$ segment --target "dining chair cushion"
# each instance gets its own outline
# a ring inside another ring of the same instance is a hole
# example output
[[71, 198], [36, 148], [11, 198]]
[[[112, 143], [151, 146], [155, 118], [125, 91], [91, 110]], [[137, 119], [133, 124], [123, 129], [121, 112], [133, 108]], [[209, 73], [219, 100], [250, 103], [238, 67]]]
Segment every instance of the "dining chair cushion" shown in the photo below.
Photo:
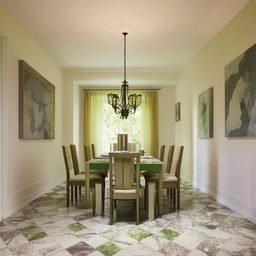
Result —
[[116, 189], [118, 190], [114, 190], [113, 193], [113, 198], [116, 199], [136, 199], [136, 189], [132, 189], [126, 190]]
[[169, 182], [167, 183], [173, 182], [174, 182], [174, 183], [178, 181], [177, 177], [169, 174], [164, 174], [163, 177], [163, 182]]
[[[71, 183], [73, 181], [81, 181], [85, 182], [85, 174], [80, 174], [72, 176], [70, 178]], [[97, 180], [101, 181], [102, 179], [102, 177], [100, 175], [96, 174], [90, 174], [90, 180]]]

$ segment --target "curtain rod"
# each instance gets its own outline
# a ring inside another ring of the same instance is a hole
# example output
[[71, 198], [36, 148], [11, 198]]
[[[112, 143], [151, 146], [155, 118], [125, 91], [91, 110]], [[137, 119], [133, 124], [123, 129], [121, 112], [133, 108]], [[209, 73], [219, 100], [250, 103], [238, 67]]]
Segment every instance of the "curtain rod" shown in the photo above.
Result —
[[[121, 90], [121, 88], [87, 88], [82, 90], [87, 91], [101, 91], [116, 90]], [[161, 90], [161, 88], [134, 88], [130, 89], [129, 87], [129, 90], [139, 90], [150, 91], [154, 91]]]

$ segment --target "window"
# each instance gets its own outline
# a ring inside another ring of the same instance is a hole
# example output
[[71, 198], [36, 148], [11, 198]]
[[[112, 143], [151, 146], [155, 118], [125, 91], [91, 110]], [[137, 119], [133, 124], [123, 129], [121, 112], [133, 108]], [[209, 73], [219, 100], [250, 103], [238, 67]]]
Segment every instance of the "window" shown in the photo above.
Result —
[[129, 142], [136, 143], [136, 150], [143, 149], [148, 153], [157, 156], [158, 140], [157, 96], [157, 91], [136, 91], [135, 93], [142, 93], [142, 104], [137, 109], [135, 114], [130, 114], [127, 119], [120, 119], [120, 115], [114, 113], [113, 109], [107, 102], [107, 95], [110, 91], [87, 91], [85, 94], [85, 145], [95, 144], [97, 153], [105, 152], [110, 150], [110, 145], [117, 142], [117, 133], [127, 133]]

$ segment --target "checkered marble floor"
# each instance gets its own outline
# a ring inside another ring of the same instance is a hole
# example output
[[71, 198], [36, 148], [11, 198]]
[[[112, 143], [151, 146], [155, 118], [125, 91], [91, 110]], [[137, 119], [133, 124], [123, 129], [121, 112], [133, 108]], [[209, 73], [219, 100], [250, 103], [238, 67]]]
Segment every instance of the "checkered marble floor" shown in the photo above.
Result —
[[0, 256], [22, 255], [27, 256], [33, 255], [60, 256], [72, 255], [77, 256], [89, 255], [94, 256], [110, 255], [121, 256], [167, 255], [180, 256], [186, 255], [193, 256], [213, 255], [222, 256], [232, 255], [237, 256], [245, 256], [256, 255], [256, 225], [240, 216], [231, 210], [219, 204], [213, 199], [194, 188], [189, 184], [183, 182], [181, 192], [181, 211], [173, 211], [171, 201], [165, 196], [164, 201], [164, 214], [162, 218], [158, 218], [154, 221], [146, 221], [145, 210], [141, 201], [141, 225], [135, 225], [134, 207], [133, 202], [121, 202], [117, 204], [117, 220], [113, 226], [108, 225], [109, 215], [109, 200], [106, 198], [105, 217], [99, 216], [95, 217], [90, 209], [84, 209], [83, 197], [73, 207], [65, 208], [65, 188], [61, 185], [30, 203], [10, 217], [0, 223]]

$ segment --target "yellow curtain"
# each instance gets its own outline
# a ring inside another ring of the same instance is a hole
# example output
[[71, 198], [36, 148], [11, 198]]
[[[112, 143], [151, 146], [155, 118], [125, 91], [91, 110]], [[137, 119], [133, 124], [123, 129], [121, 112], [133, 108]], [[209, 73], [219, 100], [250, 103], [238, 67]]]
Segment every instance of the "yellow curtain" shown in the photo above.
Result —
[[85, 110], [84, 108], [85, 117], [84, 122], [85, 120], [84, 129], [84, 144], [87, 145], [95, 144], [96, 152], [98, 154], [104, 152], [104, 124], [103, 126], [104, 120], [104, 104], [106, 104], [106, 93], [102, 91], [91, 91], [89, 92], [85, 92]]
[[157, 91], [143, 91], [142, 94], [142, 101], [141, 105], [142, 109], [142, 144], [144, 147], [144, 151], [149, 154], [155, 157], [158, 157], [159, 144], [158, 137], [158, 95]]

